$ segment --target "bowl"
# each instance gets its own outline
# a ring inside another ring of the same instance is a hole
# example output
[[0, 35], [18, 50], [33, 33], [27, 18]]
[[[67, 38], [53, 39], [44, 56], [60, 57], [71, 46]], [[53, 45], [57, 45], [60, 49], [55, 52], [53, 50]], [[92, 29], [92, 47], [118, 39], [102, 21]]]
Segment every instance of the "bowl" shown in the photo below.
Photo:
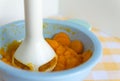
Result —
[[[58, 20], [46, 19], [44, 21], [44, 37], [50, 38], [55, 34], [59, 32], [65, 32], [69, 35], [72, 40], [75, 39], [81, 40], [83, 42], [85, 50], [87, 50], [89, 49], [93, 51], [93, 53], [90, 59], [86, 62], [82, 64], [81, 65], [71, 69], [57, 72], [31, 72], [15, 68], [4, 63], [5, 62], [0, 61], [0, 76], [3, 81], [80, 81], [84, 80], [87, 75], [88, 75], [91, 70], [99, 61], [101, 57], [102, 48], [100, 43], [96, 36], [90, 31], [87, 29], [83, 27], [85, 26], [78, 24], [80, 25], [71, 22]], [[6, 48], [7, 44], [13, 41], [14, 40], [23, 40], [25, 36], [25, 23], [22, 19], [22, 21], [18, 21], [4, 25], [5, 26], [0, 27], [0, 47], [2, 47]]]

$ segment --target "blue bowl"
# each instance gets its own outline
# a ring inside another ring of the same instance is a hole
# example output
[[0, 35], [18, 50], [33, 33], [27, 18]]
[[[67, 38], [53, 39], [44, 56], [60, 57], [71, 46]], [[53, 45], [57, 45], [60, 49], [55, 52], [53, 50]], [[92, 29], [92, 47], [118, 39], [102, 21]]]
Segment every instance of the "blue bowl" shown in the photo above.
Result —
[[[100, 43], [96, 36], [90, 31], [87, 29], [82, 26], [84, 25], [80, 25], [73, 23], [70, 22], [57, 20], [45, 19], [44, 22], [44, 37], [46, 38], [50, 38], [55, 34], [59, 32], [65, 32], [69, 35], [72, 40], [75, 39], [81, 40], [83, 43], [85, 47], [85, 50], [87, 50], [89, 49], [93, 51], [93, 54], [91, 58], [86, 62], [79, 66], [72, 69], [67, 70], [58, 72], [53, 72], [49, 73], [39, 72], [40, 73], [35, 72], [31, 72], [15, 68], [6, 64], [1, 61], [0, 62], [0, 75], [2, 80], [7, 81], [80, 81], [84, 80], [87, 75], [88, 75], [91, 70], [98, 62], [101, 56], [102, 52], [102, 48]], [[7, 44], [13, 41], [14, 40], [23, 40], [25, 36], [25, 22], [23, 21], [17, 21], [0, 27], [0, 47], [2, 47], [6, 48]]]

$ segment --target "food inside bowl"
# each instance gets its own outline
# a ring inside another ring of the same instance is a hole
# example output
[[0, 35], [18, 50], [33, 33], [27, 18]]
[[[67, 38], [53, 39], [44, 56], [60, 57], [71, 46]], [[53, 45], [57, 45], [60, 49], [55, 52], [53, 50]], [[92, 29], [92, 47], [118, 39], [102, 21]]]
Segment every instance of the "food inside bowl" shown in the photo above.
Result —
[[[70, 69], [80, 65], [81, 64], [87, 61], [92, 55], [92, 51], [90, 50], [84, 51], [84, 47], [82, 42], [79, 40], [71, 40], [69, 36], [65, 33], [63, 32], [61, 32], [56, 34], [52, 37], [54, 38], [46, 38], [46, 40], [52, 48], [53, 48], [56, 53], [58, 57], [57, 65], [56, 66], [53, 71], [53, 72], [56, 71], [61, 71]], [[19, 46], [22, 43], [20, 42], [19, 42], [15, 40], [16, 41], [14, 41], [8, 45], [6, 50], [3, 48], [0, 49], [0, 53], [2, 56], [1, 60], [7, 64], [8, 64], [15, 67], [26, 70], [30, 70], [31, 69], [26, 66], [16, 61], [15, 60], [15, 65], [12, 61], [13, 56], [16, 50]], [[39, 71], [44, 71], [44, 70], [47, 66], [48, 68], [51, 63], [52, 65], [52, 61], [48, 63], [39, 68]], [[53, 60], [54, 62], [54, 59]]]

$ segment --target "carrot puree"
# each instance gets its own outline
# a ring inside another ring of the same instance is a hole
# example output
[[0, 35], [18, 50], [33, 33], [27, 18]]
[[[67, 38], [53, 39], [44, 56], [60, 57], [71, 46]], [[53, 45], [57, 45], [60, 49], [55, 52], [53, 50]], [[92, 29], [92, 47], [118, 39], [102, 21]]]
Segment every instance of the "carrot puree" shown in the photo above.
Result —
[[[45, 39], [48, 43], [54, 50], [56, 53], [58, 57], [57, 64], [53, 71], [58, 71], [67, 70], [75, 67], [78, 66], [83, 63], [87, 61], [92, 55], [92, 51], [89, 50], [85, 51], [84, 52], [84, 47], [83, 43], [79, 40], [75, 39], [77, 40], [71, 40], [69, 36], [65, 33], [63, 32], [61, 32], [56, 34], [51, 38], [47, 38]], [[14, 41], [7, 46], [7, 50], [3, 49], [5, 48], [0, 48], [0, 53], [2, 56], [1, 60], [7, 64], [8, 64], [15, 67], [26, 70], [30, 70], [31, 69], [22, 64], [17, 62], [17, 61], [15, 62], [16, 64], [13, 63], [12, 60], [14, 54], [16, 50], [19, 46], [22, 43], [20, 42], [19, 42], [15, 40], [16, 41]], [[52, 62], [52, 61], [50, 62], [45, 65], [40, 69], [38, 70], [40, 71], [44, 71], [45, 67], [49, 67], [49, 66]]]

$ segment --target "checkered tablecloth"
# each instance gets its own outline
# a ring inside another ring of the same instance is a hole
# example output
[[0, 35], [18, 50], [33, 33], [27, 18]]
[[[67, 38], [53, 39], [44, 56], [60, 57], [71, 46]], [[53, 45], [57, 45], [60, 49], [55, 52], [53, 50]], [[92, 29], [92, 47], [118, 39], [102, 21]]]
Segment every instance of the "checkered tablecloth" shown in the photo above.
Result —
[[[102, 44], [103, 52], [102, 58], [100, 62], [93, 68], [91, 72], [88, 76], [84, 81], [120, 81], [120, 38], [117, 38], [107, 34], [93, 27], [91, 31], [97, 36], [101, 43]], [[51, 17], [52, 19], [65, 20], [71, 19], [72, 18], [60, 17]]]
[[[101, 61], [93, 68], [91, 72], [88, 76], [84, 81], [120, 81], [120, 39], [113, 37], [101, 31], [94, 28], [92, 28], [92, 32], [98, 37], [102, 44], [103, 51], [103, 55]], [[55, 17], [55, 19], [64, 20], [69, 19], [67, 18], [62, 18], [64, 17], [57, 18]], [[53, 17], [49, 17], [53, 19], [54, 19]]]
[[92, 30], [97, 37], [98, 37], [102, 44], [103, 52], [103, 56], [100, 62], [93, 68], [91, 72], [88, 76], [84, 81], [120, 81], [120, 39], [116, 38], [106, 34], [107, 33], [105, 33], [101, 31], [96, 29], [92, 29]]

